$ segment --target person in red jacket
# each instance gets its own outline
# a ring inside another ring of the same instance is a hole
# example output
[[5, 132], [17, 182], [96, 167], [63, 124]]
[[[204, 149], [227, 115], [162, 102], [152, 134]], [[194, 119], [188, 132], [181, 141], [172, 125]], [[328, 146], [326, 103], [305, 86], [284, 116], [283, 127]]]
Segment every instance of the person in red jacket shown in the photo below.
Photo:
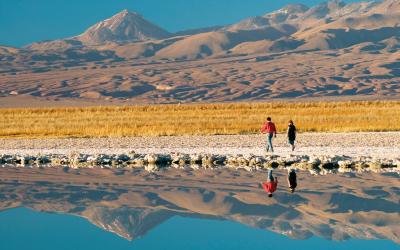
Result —
[[267, 149], [266, 147], [267, 152], [272, 151], [270, 152], [274, 152], [273, 146], [272, 143], [272, 139], [275, 135], [275, 139], [276, 137], [277, 132], [275, 124], [272, 121], [271, 117], [268, 117], [266, 122], [261, 129], [262, 134], [263, 133], [267, 133]]
[[277, 177], [273, 177], [272, 172], [272, 170], [269, 170], [268, 173], [268, 177], [267, 182], [262, 183], [262, 185], [263, 189], [267, 192], [269, 197], [272, 197], [274, 192], [276, 191], [278, 183], [278, 181]]

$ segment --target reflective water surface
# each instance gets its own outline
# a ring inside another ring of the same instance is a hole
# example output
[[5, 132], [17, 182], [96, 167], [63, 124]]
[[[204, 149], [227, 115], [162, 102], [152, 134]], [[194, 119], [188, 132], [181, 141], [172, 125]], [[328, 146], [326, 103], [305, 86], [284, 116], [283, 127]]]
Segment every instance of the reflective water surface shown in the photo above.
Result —
[[207, 170], [189, 171], [180, 169], [149, 173], [139, 170], [117, 170], [95, 169], [80, 170], [68, 169], [36, 169], [14, 168], [0, 170], [0, 249], [246, 249], [250, 248], [259, 249], [400, 249], [400, 179], [398, 174], [348, 174], [312, 177], [307, 173], [299, 173], [299, 189], [294, 195], [288, 192], [285, 181], [286, 172], [276, 172], [280, 181], [278, 189], [273, 198], [268, 198], [259, 185], [266, 173], [252, 173], [234, 170]]

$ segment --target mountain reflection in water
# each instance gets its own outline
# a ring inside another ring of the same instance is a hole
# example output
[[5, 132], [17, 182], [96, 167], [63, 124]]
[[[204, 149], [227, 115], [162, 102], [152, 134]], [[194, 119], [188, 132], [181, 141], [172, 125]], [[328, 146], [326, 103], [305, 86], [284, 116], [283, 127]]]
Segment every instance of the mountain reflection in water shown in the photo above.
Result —
[[137, 170], [75, 169], [35, 169], [14, 168], [0, 170], [0, 209], [4, 210], [12, 208], [23, 207], [42, 212], [52, 212], [75, 215], [85, 218], [96, 226], [130, 240], [134, 240], [153, 230], [163, 223], [178, 217], [238, 222], [251, 227], [274, 232], [296, 239], [306, 240], [313, 236], [336, 241], [355, 239], [386, 239], [400, 245], [400, 179], [398, 174], [347, 174], [323, 176], [311, 176], [305, 172], [299, 172], [299, 191], [293, 194], [289, 193], [286, 186], [284, 172], [277, 172], [280, 182], [278, 189], [273, 198], [268, 198], [258, 184], [266, 176], [262, 173], [251, 173], [235, 170], [203, 170], [193, 171], [172, 169], [155, 173]]

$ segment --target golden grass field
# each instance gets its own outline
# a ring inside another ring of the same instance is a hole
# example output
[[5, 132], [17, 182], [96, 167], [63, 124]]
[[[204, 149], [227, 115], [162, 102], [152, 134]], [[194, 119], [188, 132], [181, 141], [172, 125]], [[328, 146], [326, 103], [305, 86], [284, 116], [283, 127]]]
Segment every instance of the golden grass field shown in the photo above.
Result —
[[377, 101], [375, 102], [347, 102], [271, 103], [200, 104], [136, 106], [123, 107], [119, 106], [71, 108], [35, 108], [13, 109], [0, 109], [0, 138], [86, 137], [154, 136], [183, 135], [247, 134], [258, 133], [267, 116], [271, 116], [276, 124], [279, 132], [285, 132], [288, 120], [293, 119], [300, 132], [347, 132], [370, 131], [400, 131], [400, 101]]

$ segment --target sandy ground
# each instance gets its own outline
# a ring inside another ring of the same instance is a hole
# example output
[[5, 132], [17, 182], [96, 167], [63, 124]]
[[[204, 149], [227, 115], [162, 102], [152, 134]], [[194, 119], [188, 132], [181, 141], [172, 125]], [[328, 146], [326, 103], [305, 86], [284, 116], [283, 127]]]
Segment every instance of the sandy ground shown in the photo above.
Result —
[[[137, 137], [115, 138], [83, 138], [61, 139], [0, 139], [0, 154], [36, 154], [40, 153], [47, 154], [51, 153], [66, 154], [77, 152], [91, 154], [105, 153], [110, 154], [126, 153], [132, 151], [139, 153], [170, 153], [174, 152], [187, 153], [203, 153], [224, 154], [265, 155], [265, 135], [220, 135], [216, 136], [185, 136], [163, 137]], [[387, 132], [383, 133], [306, 133], [298, 135], [297, 148], [293, 154], [302, 155], [343, 155], [356, 157], [359, 156], [369, 156], [375, 158], [395, 159], [400, 158], [400, 132]], [[285, 135], [279, 135], [274, 141], [275, 149], [275, 154], [284, 156], [292, 153], [287, 144]]]
[[[43, 108], [56, 107], [54, 108], [63, 107], [79, 107], [102, 106], [111, 106], [144, 105], [149, 104], [145, 101], [139, 102], [134, 99], [133, 100], [127, 99], [119, 99], [115, 98], [110, 100], [101, 99], [69, 98], [54, 98], [56, 97], [48, 98], [25, 95], [19, 95], [17, 96], [8, 96], [4, 97], [0, 96], [0, 108]], [[356, 96], [335, 96], [313, 97], [301, 97], [294, 99], [282, 98], [278, 98], [261, 100], [262, 103], [266, 101], [270, 102], [319, 102], [327, 101], [331, 102], [338, 101], [396, 101], [400, 100], [400, 96], [369, 96], [360, 95]]]

